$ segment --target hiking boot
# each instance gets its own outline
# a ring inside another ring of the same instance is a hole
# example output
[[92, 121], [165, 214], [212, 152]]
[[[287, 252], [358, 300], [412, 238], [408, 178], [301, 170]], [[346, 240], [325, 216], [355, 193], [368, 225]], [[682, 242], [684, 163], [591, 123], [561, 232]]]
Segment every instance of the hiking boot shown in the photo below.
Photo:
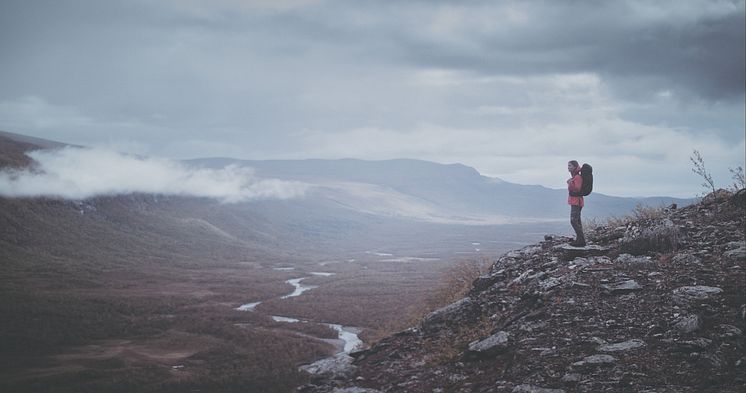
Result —
[[575, 247], [584, 247], [586, 246], [586, 242], [583, 242], [573, 241], [569, 243], [570, 246]]

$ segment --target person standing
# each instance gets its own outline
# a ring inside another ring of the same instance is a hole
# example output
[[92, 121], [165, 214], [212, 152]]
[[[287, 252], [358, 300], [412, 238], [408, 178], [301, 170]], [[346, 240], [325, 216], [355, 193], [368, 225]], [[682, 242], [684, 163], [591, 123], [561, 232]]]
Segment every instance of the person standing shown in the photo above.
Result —
[[568, 190], [568, 203], [571, 207], [570, 220], [571, 225], [575, 232], [576, 236], [575, 240], [569, 244], [572, 246], [581, 247], [586, 246], [586, 243], [583, 231], [581, 217], [581, 212], [584, 205], [584, 198], [581, 196], [573, 196], [572, 193], [578, 193], [581, 191], [583, 179], [580, 174], [580, 166], [578, 162], [574, 160], [568, 162], [567, 168], [571, 175], [571, 178], [567, 180]]

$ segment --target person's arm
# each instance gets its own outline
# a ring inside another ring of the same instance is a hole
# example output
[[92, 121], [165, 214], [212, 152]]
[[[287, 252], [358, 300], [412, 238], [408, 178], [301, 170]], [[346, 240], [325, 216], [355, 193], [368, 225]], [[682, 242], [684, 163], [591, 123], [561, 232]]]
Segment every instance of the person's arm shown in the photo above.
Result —
[[568, 188], [571, 194], [572, 193], [577, 193], [581, 191], [582, 185], [582, 176], [578, 175], [575, 175], [568, 183]]

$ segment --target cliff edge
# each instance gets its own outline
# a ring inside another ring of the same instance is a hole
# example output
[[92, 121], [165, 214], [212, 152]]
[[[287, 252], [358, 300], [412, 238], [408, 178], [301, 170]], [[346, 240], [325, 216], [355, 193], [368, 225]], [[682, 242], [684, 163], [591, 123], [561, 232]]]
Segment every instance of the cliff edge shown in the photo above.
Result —
[[478, 278], [468, 296], [426, 316], [418, 326], [396, 334], [346, 358], [324, 359], [325, 367], [314, 368], [314, 382], [296, 389], [299, 393], [452, 392], [510, 392], [517, 393], [608, 392], [660, 393], [743, 392], [746, 387], [745, 333], [746, 327], [746, 210], [743, 190], [737, 195], [722, 190], [705, 197], [700, 203], [681, 209], [669, 208], [623, 220], [614, 220], [591, 231], [589, 248], [567, 247], [568, 238], [547, 235], [541, 243], [505, 254], [492, 265], [490, 273]]

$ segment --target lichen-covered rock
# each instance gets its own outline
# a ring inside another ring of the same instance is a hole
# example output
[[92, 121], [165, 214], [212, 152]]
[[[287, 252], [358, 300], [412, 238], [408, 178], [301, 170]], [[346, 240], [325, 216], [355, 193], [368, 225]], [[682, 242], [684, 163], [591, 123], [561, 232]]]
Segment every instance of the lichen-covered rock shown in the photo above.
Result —
[[614, 261], [617, 265], [622, 265], [629, 268], [654, 268], [657, 264], [651, 257], [647, 256], [634, 256], [630, 254], [620, 254]]
[[568, 244], [561, 244], [553, 248], [561, 253], [561, 258], [566, 261], [572, 260], [579, 257], [584, 257], [599, 256], [603, 255], [607, 253], [609, 249], [606, 247], [598, 245], [589, 245], [582, 247], [575, 247]]
[[673, 341], [672, 344], [675, 351], [688, 353], [695, 352], [699, 352], [703, 351], [707, 349], [712, 345], [713, 341], [705, 338], [700, 337], [695, 339], [690, 340], [678, 341]]
[[589, 368], [603, 366], [608, 366], [613, 364], [617, 362], [617, 358], [610, 355], [600, 354], [602, 355], [592, 355], [584, 358], [580, 361], [571, 364], [575, 368]]
[[746, 242], [741, 241], [739, 242], [731, 242], [727, 244], [728, 251], [724, 252], [724, 256], [729, 259], [738, 261], [742, 261], [746, 259]]
[[577, 266], [582, 268], [600, 265], [609, 265], [612, 263], [611, 259], [604, 255], [602, 256], [580, 257], [575, 258], [570, 262], [570, 266]]
[[472, 342], [469, 345], [465, 355], [473, 358], [493, 356], [505, 351], [509, 348], [510, 334], [504, 331], [500, 331], [484, 339]]
[[576, 383], [581, 381], [582, 377], [582, 375], [577, 373], [566, 373], [561, 379], [562, 382], [569, 383]]
[[702, 265], [701, 259], [689, 253], [681, 253], [675, 255], [672, 259], [672, 263], [675, 265], [683, 265], [687, 266], [696, 265]]
[[703, 198], [701, 202], [702, 205], [710, 205], [725, 202], [729, 200], [733, 197], [734, 193], [724, 189], [719, 189], [711, 193], [710, 193]]
[[561, 278], [554, 277], [550, 277], [547, 279], [539, 282], [539, 288], [543, 291], [547, 291], [552, 289], [562, 284], [563, 282]]
[[438, 310], [433, 311], [425, 317], [422, 323], [422, 328], [424, 332], [431, 333], [438, 330], [444, 326], [450, 324], [458, 324], [460, 320], [467, 319], [477, 311], [477, 306], [475, 301], [468, 297], [459, 300]]
[[600, 286], [611, 293], [622, 293], [626, 292], [642, 290], [643, 288], [634, 280], [626, 280], [611, 284], [605, 284]]
[[381, 391], [379, 390], [366, 388], [354, 387], [349, 387], [345, 388], [336, 388], [330, 393], [381, 393]]
[[643, 347], [646, 345], [644, 341], [637, 339], [633, 339], [626, 341], [617, 343], [600, 345], [597, 349], [601, 352], [616, 352], [627, 351]]
[[318, 377], [324, 377], [333, 379], [349, 377], [355, 372], [355, 366], [352, 365], [353, 359], [352, 357], [344, 353], [340, 353], [333, 357], [322, 359], [311, 364], [299, 367], [301, 370]]
[[499, 270], [489, 274], [482, 275], [476, 278], [472, 284], [474, 292], [478, 293], [483, 291], [494, 285], [499, 282], [505, 279], [504, 270]]
[[739, 337], [743, 335], [743, 331], [737, 327], [729, 324], [721, 324], [718, 328], [720, 337], [724, 338], [728, 338]]
[[680, 305], [687, 305], [693, 301], [698, 300], [704, 300], [723, 292], [722, 288], [700, 285], [698, 286], [686, 286], [677, 288], [673, 290], [673, 302]]
[[526, 384], [522, 384], [517, 386], [513, 388], [512, 393], [565, 393], [565, 390], [561, 389], [553, 389], [540, 387]]
[[674, 328], [680, 332], [680, 333], [687, 334], [694, 332], [700, 329], [701, 325], [701, 319], [696, 315], [689, 315], [681, 318], [674, 324]]
[[627, 229], [624, 236], [620, 241], [620, 247], [621, 251], [634, 255], [641, 255], [653, 252], [664, 252], [676, 249], [680, 240], [680, 236], [678, 228], [671, 220], [667, 219], [656, 220], [630, 225]]

